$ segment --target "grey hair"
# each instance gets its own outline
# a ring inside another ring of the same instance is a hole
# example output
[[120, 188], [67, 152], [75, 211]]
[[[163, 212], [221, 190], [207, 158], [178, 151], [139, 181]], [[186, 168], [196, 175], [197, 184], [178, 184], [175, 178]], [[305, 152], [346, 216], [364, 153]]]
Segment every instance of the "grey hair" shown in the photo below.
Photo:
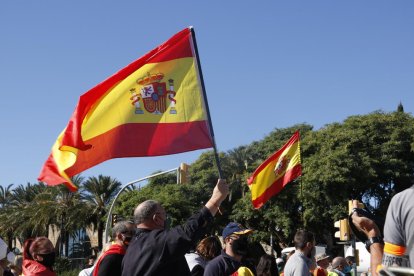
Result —
[[134, 221], [137, 225], [142, 223], [146, 220], [150, 218], [156, 211], [158, 207], [159, 206], [160, 206], [159, 202], [158, 202], [154, 200], [146, 200], [137, 206], [134, 212]]
[[124, 234], [130, 231], [130, 226], [133, 225], [131, 226], [135, 225], [130, 221], [119, 221], [121, 222], [117, 222], [112, 229], [112, 234], [111, 236], [113, 240], [115, 240], [118, 234]]

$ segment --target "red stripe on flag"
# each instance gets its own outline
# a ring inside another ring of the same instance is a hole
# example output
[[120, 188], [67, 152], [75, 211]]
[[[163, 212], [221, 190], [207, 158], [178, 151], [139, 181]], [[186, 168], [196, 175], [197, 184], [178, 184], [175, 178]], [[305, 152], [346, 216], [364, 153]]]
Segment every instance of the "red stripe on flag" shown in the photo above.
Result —
[[47, 183], [47, 185], [54, 186], [64, 183], [70, 191], [74, 192], [77, 191], [77, 187], [72, 185], [68, 183], [66, 179], [62, 177], [61, 176], [58, 170], [58, 168], [52, 154], [50, 154], [43, 167], [40, 173], [39, 180], [43, 182]]
[[250, 185], [259, 173], [264, 169], [272, 162], [280, 158], [281, 154], [285, 151], [285, 149], [292, 146], [295, 142], [299, 142], [299, 133], [297, 130], [292, 137], [290, 139], [283, 147], [278, 150], [266, 160], [253, 172], [252, 176], [248, 179], [247, 178], [248, 185]]
[[146, 64], [151, 63], [155, 63], [193, 56], [190, 42], [191, 32], [189, 28], [186, 28], [172, 37], [167, 41], [130, 64], [99, 84], [94, 87], [80, 97], [78, 104], [68, 124], [61, 144], [64, 145], [84, 150], [90, 147], [82, 140], [81, 133], [81, 129], [82, 123], [86, 115], [98, 100], [108, 91], [117, 84]]
[[280, 192], [289, 182], [298, 177], [301, 175], [301, 164], [298, 164], [289, 170], [285, 173], [284, 177], [282, 177], [273, 182], [266, 191], [254, 200], [253, 199], [252, 203], [255, 209], [259, 208], [272, 197]]
[[75, 175], [93, 166], [113, 158], [130, 157], [157, 156], [177, 153], [212, 147], [212, 142], [209, 133], [206, 121], [194, 121], [196, 122], [174, 123], [133, 123], [121, 125], [103, 134], [84, 142], [91, 145], [90, 149], [78, 152], [76, 163], [65, 172], [70, 176]]

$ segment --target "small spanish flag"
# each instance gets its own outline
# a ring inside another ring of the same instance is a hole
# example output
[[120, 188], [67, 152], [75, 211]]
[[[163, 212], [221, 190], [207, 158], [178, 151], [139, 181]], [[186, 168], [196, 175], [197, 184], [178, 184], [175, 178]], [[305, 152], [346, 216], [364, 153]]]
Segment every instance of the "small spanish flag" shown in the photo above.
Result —
[[69, 178], [108, 159], [116, 158], [166, 155], [212, 147], [213, 143], [202, 89], [199, 65], [197, 61], [194, 31], [190, 26], [176, 34], [167, 41], [119, 71], [81, 96], [77, 106], [69, 122], [56, 141], [49, 156], [42, 169], [38, 179], [49, 185], [65, 184], [73, 192], [78, 189]]
[[300, 142], [299, 131], [296, 131], [286, 144], [261, 164], [247, 181], [252, 194], [252, 205], [257, 209], [263, 205], [273, 196], [277, 194], [290, 182], [300, 176], [302, 172], [300, 154]]

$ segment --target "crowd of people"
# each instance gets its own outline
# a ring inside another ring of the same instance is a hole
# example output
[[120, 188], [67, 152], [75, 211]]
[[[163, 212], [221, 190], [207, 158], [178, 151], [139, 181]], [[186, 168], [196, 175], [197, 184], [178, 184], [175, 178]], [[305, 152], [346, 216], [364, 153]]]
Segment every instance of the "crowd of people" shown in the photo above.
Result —
[[[352, 268], [356, 265], [354, 257], [329, 256], [325, 253], [315, 255], [316, 244], [314, 234], [305, 230], [298, 230], [294, 237], [295, 250], [282, 258], [264, 253], [257, 259], [248, 258], [251, 247], [248, 239], [253, 231], [236, 222], [230, 222], [223, 230], [220, 238], [216, 236], [206, 236], [216, 214], [229, 192], [229, 187], [224, 180], [219, 179], [210, 198], [203, 208], [190, 217], [184, 224], [170, 228], [166, 211], [159, 202], [152, 200], [144, 201], [137, 206], [134, 212], [134, 221], [122, 221], [115, 224], [112, 230], [112, 242], [106, 246], [96, 260], [92, 259], [89, 267], [80, 272], [79, 276], [128, 276], [149, 275], [160, 276], [165, 275], [246, 276], [296, 276], [300, 275], [335, 276], [354, 275]], [[414, 186], [393, 197], [388, 211], [384, 231], [384, 237], [373, 219], [362, 216], [358, 209], [358, 203], [354, 202], [355, 209], [349, 217], [353, 226], [366, 236], [366, 245], [371, 254], [371, 275], [378, 275], [378, 271], [383, 275], [389, 275], [387, 268], [395, 265], [407, 267], [413, 267], [414, 212], [413, 201], [408, 199], [414, 195]], [[2, 247], [6, 244], [0, 240], [0, 275], [55, 276], [53, 269], [55, 258], [55, 252], [51, 241], [45, 237], [38, 237], [24, 242], [23, 257], [13, 255]], [[381, 261], [384, 266], [381, 270]]]

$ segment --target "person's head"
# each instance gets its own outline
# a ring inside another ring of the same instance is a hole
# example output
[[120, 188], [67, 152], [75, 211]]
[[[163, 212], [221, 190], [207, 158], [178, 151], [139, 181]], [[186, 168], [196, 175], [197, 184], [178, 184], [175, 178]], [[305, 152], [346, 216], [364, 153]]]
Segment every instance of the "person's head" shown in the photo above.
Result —
[[355, 257], [353, 256], [346, 256], [345, 258], [347, 263], [351, 266], [355, 263]]
[[146, 200], [137, 206], [134, 212], [134, 220], [137, 226], [138, 227], [142, 227], [150, 229], [162, 229], [166, 228], [167, 224], [167, 215], [165, 209], [157, 201], [151, 200]]
[[38, 237], [34, 239], [29, 239], [25, 241], [24, 245], [23, 258], [28, 259], [34, 260], [48, 267], [52, 267], [55, 261], [55, 250], [51, 241], [46, 237]]
[[347, 273], [351, 271], [351, 266], [349, 266], [345, 258], [343, 257], [337, 257], [333, 259], [332, 264], [332, 268], [340, 271], [343, 273]]
[[94, 255], [90, 255], [87, 259], [87, 266], [93, 266], [95, 262], [96, 258], [96, 256]]
[[279, 273], [275, 258], [275, 257], [268, 254], [263, 254], [265, 255], [262, 255], [256, 269], [257, 275], [258, 276], [275, 276], [279, 275]]
[[135, 233], [135, 226], [132, 222], [128, 221], [121, 221], [116, 223], [112, 229], [112, 240], [117, 243], [123, 246], [127, 247], [132, 239]]
[[217, 256], [221, 254], [222, 247], [221, 243], [217, 236], [210, 236], [201, 240], [198, 244], [196, 248], [196, 252], [205, 259], [207, 260], [211, 260]]
[[248, 235], [253, 230], [244, 228], [242, 225], [235, 222], [230, 222], [223, 230], [222, 235], [225, 246], [225, 250], [228, 255], [233, 256], [241, 257], [246, 255], [248, 250]]
[[322, 253], [315, 256], [315, 258], [316, 262], [318, 266], [324, 269], [327, 269], [330, 263], [330, 256], [324, 253]]
[[298, 230], [295, 235], [294, 240], [295, 247], [296, 249], [301, 251], [307, 256], [310, 258], [314, 258], [316, 248], [315, 247], [315, 239], [313, 233], [310, 232], [305, 230]]

